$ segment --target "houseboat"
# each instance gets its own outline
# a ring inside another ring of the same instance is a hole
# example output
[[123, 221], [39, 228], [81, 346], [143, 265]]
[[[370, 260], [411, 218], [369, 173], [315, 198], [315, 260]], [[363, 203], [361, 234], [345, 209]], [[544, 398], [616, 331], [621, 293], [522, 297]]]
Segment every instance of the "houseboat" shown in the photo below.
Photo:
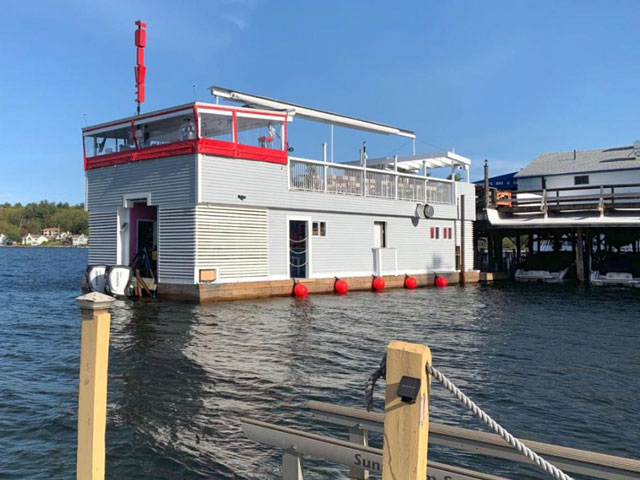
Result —
[[[89, 265], [100, 269], [135, 264], [142, 257], [153, 260], [150, 265], [159, 297], [199, 300], [219, 300], [291, 294], [294, 283], [303, 282], [310, 292], [332, 292], [337, 277], [346, 281], [351, 289], [370, 289], [373, 277], [383, 277], [388, 287], [402, 286], [407, 274], [417, 279], [419, 285], [433, 284], [434, 275], [447, 276], [450, 281], [478, 279], [473, 269], [472, 223], [475, 218], [474, 186], [469, 181], [470, 160], [456, 153], [415, 154], [415, 134], [409, 130], [218, 87], [210, 87], [216, 103], [195, 102], [83, 128], [86, 204], [90, 217]], [[338, 162], [333, 159], [333, 127], [376, 136], [398, 136], [414, 142], [412, 154], [374, 158], [360, 142], [353, 145], [353, 155]], [[289, 136], [293, 121], [317, 124], [331, 132], [331, 142], [317, 142], [317, 158], [294, 157], [296, 139]], [[446, 178], [436, 178], [433, 174], [444, 170]]]

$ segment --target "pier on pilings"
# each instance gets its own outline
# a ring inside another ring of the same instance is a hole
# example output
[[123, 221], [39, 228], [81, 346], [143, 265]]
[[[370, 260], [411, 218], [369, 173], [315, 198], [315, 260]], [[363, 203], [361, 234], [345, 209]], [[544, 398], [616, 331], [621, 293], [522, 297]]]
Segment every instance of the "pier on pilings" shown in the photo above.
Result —
[[633, 270], [637, 262], [633, 257], [640, 252], [640, 193], [629, 193], [629, 188], [618, 185], [558, 188], [535, 191], [513, 191], [506, 193], [493, 188], [479, 187], [476, 198], [477, 221], [474, 226], [475, 268], [483, 272], [513, 276], [517, 269], [535, 255], [543, 254], [552, 259], [570, 259], [576, 280], [581, 283], [589, 283], [591, 273], [600, 263], [622, 258], [622, 271]]

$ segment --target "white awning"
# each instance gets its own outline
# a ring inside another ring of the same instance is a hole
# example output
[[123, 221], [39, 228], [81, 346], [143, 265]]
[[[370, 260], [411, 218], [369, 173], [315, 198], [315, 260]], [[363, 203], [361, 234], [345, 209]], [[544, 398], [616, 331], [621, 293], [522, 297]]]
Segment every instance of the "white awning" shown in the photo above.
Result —
[[387, 135], [396, 135], [411, 138], [416, 138], [415, 132], [375, 122], [358, 119], [333, 113], [309, 108], [298, 105], [269, 98], [227, 89], [222, 87], [212, 86], [208, 88], [210, 89], [212, 95], [252, 106], [280, 110], [290, 110], [295, 112], [296, 116], [315, 121]]
[[[428, 168], [434, 168], [450, 166], [465, 167], [470, 166], [471, 160], [458, 154], [451, 152], [440, 152], [442, 153], [424, 154], [405, 156], [398, 156], [397, 163], [399, 169], [411, 171], [412, 170], [420, 170], [425, 166]], [[394, 157], [383, 157], [381, 158], [367, 158], [367, 166], [372, 167], [379, 167], [394, 168]]]

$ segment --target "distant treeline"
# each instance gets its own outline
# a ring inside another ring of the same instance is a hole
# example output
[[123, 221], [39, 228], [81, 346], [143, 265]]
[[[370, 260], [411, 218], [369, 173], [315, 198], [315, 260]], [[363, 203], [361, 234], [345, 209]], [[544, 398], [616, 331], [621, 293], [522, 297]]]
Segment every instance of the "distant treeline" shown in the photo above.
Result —
[[38, 234], [46, 227], [60, 227], [61, 231], [69, 231], [75, 234], [88, 233], [88, 213], [84, 211], [84, 204], [73, 205], [61, 202], [57, 203], [44, 200], [37, 203], [29, 203], [24, 206], [20, 203], [12, 204], [8, 203], [0, 204], [0, 232], [13, 240], [18, 241], [29, 233]]

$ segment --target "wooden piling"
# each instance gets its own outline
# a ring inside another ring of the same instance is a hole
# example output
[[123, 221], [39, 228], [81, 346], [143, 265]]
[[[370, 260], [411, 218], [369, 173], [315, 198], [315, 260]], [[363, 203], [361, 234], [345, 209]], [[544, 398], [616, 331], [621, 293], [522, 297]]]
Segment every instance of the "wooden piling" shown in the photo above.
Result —
[[82, 313], [80, 376], [78, 414], [77, 480], [103, 480], [105, 476], [105, 442], [106, 420], [107, 378], [110, 325], [110, 315], [109, 310], [114, 300], [111, 296], [93, 292], [75, 299]]
[[583, 228], [577, 228], [576, 235], [576, 261], [577, 275], [577, 279], [580, 284], [585, 282], [584, 253]]
[[466, 268], [465, 267], [465, 251], [466, 247], [465, 238], [465, 195], [460, 195], [460, 216], [461, 220], [460, 237], [460, 284], [464, 285], [466, 280], [465, 277]]
[[[426, 372], [426, 364], [432, 361], [429, 347], [398, 341], [391, 341], [387, 349], [386, 390], [383, 448], [383, 457], [382, 480], [425, 480], [427, 471], [427, 455], [429, 416], [429, 378]], [[415, 403], [406, 403], [397, 394], [397, 390], [403, 375], [421, 380]]]

